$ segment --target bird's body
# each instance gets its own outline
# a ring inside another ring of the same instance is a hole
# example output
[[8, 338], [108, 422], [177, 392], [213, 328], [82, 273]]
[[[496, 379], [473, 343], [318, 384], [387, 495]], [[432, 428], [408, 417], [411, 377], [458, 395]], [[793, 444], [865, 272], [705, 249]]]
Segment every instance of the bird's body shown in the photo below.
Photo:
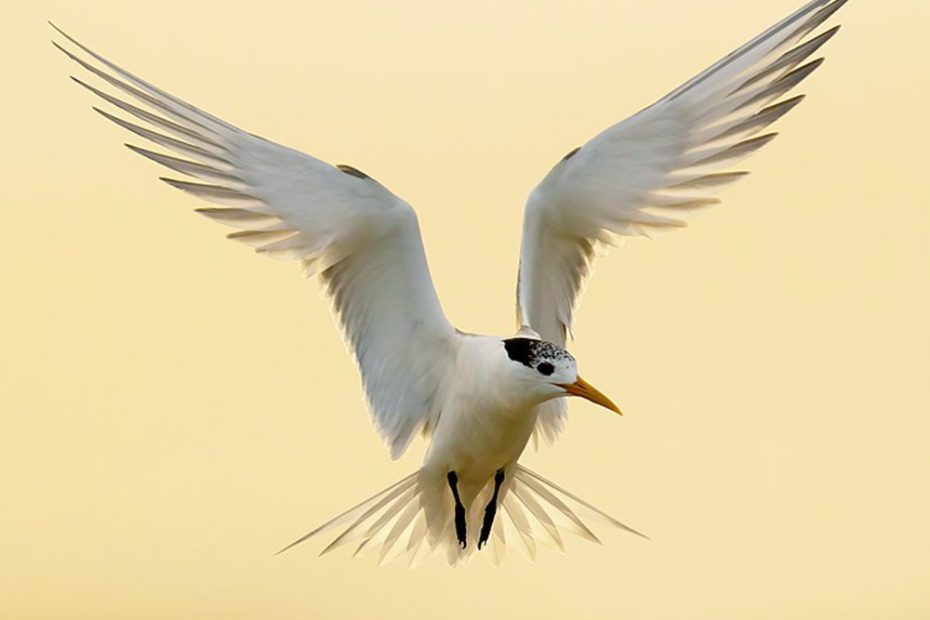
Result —
[[[489, 540], [494, 513], [499, 505], [517, 514], [519, 503], [532, 512], [540, 510], [528, 494], [540, 492], [519, 487], [527, 485], [516, 477], [519, 459], [536, 428], [539, 405], [562, 394], [560, 385], [579, 384], [573, 388], [594, 401], [615, 409], [612, 403], [577, 377], [574, 359], [561, 348], [529, 336], [525, 330], [512, 337], [485, 336], [455, 332], [450, 378], [442, 383], [449, 388], [439, 397], [440, 414], [431, 427], [424, 428], [431, 440], [422, 465], [395, 497], [381, 506], [379, 495], [356, 508], [354, 515], [381, 525], [375, 516], [381, 512], [405, 527], [417, 517], [421, 517], [432, 547], [445, 547], [452, 561], [466, 557]], [[556, 383], [541, 384], [533, 380], [541, 364]], [[543, 502], [552, 502], [551, 491], [542, 490]], [[556, 510], [566, 510], [567, 506], [556, 501]], [[517, 500], [508, 498], [512, 490], [516, 490]], [[411, 514], [403, 519], [403, 511], [411, 507]], [[583, 526], [582, 535], [594, 536]], [[335, 544], [344, 543], [345, 539], [337, 538]], [[338, 524], [331, 521], [322, 528]], [[556, 533], [555, 544], [562, 543]], [[306, 536], [317, 535], [319, 529]]]
[[423, 464], [423, 470], [431, 475], [437, 474], [444, 479], [448, 471], [458, 471], [460, 493], [466, 504], [470, 503], [482, 488], [492, 480], [497, 470], [511, 468], [523, 451], [535, 427], [537, 401], [527, 391], [515, 389], [515, 383], [501, 379], [509, 378], [503, 368], [509, 359], [504, 354], [504, 337], [469, 335], [458, 335], [455, 380], [444, 404]]
[[[453, 522], [454, 502], [448, 487], [448, 472], [456, 472], [457, 490], [466, 515], [466, 550], [475, 547], [482, 522], [482, 512], [497, 472], [510, 473], [531, 437], [535, 423], [535, 406], [539, 403], [529, 400], [494, 372], [503, 364], [494, 353], [503, 349], [501, 338], [481, 336], [462, 336], [457, 358], [458, 368], [469, 370], [458, 374], [434, 431], [419, 474], [427, 520], [435, 523], [434, 531], [444, 531], [446, 524]], [[445, 531], [447, 549], [458, 541], [452, 539], [453, 530]], [[504, 500], [510, 485], [501, 489]]]
[[598, 515], [614, 525], [630, 529], [560, 487], [520, 465], [519, 460], [533, 434], [552, 441], [565, 423], [565, 396], [579, 396], [619, 413], [617, 406], [578, 376], [576, 360], [564, 349], [581, 289], [599, 246], [626, 235], [646, 235], [685, 226], [690, 215], [719, 202], [717, 194], [748, 173], [729, 169], [770, 142], [775, 134], [758, 134], [801, 102], [802, 97], [782, 98], [819, 67], [823, 59], [806, 60], [836, 34], [838, 27], [813, 35], [847, 0], [813, 0], [641, 112], [610, 127], [563, 157], [531, 192], [525, 210], [517, 289], [518, 332], [511, 337], [463, 334], [447, 321], [430, 276], [416, 215], [412, 207], [368, 175], [347, 165], [336, 165], [250, 134], [140, 79], [59, 31], [79, 52], [56, 47], [90, 73], [123, 95], [123, 99], [75, 78], [77, 82], [125, 114], [96, 111], [136, 135], [174, 153], [170, 155], [130, 145], [134, 151], [195, 181], [165, 178], [166, 183], [220, 207], [198, 209], [204, 216], [237, 229], [228, 237], [252, 245], [259, 253], [300, 262], [306, 274], [318, 276], [358, 365], [375, 426], [397, 459], [419, 432], [431, 441], [420, 469], [293, 543], [344, 525], [327, 550], [355, 540], [358, 550], [377, 549], [383, 559], [393, 551], [415, 558], [424, 550], [443, 549], [453, 563], [488, 545], [497, 559], [516, 537], [531, 555], [540, 536], [561, 547], [565, 530], [597, 540], [578, 512]]

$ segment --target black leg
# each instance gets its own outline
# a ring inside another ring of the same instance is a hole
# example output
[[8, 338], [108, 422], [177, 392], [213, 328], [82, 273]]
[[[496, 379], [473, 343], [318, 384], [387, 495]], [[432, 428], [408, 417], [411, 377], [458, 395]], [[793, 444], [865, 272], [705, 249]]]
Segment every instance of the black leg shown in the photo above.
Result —
[[465, 508], [461, 501], [457, 487], [458, 477], [454, 470], [447, 473], [447, 478], [455, 503], [455, 525], [457, 540], [463, 549], [467, 546], [466, 531]]
[[484, 517], [479, 539], [478, 546], [478, 550], [488, 541], [496, 513], [499, 492], [505, 476], [503, 470], [498, 470], [495, 475], [494, 480], [494, 488], [492, 497], [485, 509]]

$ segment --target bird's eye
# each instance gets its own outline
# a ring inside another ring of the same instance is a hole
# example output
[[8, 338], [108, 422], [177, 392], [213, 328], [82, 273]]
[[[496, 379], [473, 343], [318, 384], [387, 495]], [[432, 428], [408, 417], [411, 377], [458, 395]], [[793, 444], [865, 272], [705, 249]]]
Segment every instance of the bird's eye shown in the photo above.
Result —
[[551, 363], [547, 362], [543, 362], [537, 366], [537, 370], [542, 374], [547, 376], [551, 375], [554, 371], [554, 367]]

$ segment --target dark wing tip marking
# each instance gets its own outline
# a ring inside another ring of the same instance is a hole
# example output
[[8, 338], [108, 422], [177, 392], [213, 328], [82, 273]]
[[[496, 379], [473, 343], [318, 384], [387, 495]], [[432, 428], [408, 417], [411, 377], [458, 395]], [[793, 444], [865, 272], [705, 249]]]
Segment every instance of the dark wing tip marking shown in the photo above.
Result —
[[346, 174], [362, 179], [366, 179], [371, 178], [367, 174], [361, 171], [354, 167], [344, 164], [340, 164], [336, 166], [337, 169]]
[[582, 146], [579, 146], [570, 151], [563, 157], [561, 161], [566, 161], [570, 159], [581, 150]]

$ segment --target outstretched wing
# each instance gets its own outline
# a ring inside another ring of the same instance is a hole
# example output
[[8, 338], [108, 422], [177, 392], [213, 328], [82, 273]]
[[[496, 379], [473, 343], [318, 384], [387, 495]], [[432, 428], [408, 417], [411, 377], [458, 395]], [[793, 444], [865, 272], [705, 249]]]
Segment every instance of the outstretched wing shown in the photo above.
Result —
[[[658, 230], [684, 227], [689, 216], [720, 201], [714, 196], [749, 173], [731, 170], [734, 165], [770, 142], [776, 133], [758, 134], [801, 102], [804, 96], [784, 97], [821, 65], [823, 59], [805, 61], [838, 32], [838, 25], [814, 37], [813, 32], [843, 5], [847, 0], [814, 0], [639, 113], [609, 128], [563, 158], [531, 193], [526, 204], [517, 291], [518, 319], [546, 339], [562, 345], [571, 326], [580, 286], [588, 273], [599, 243], [609, 243], [614, 235], [649, 235]], [[552, 438], [563, 422], [564, 405], [556, 401], [540, 411], [540, 431]]]
[[81, 67], [122, 95], [117, 97], [76, 77], [72, 79], [134, 120], [94, 107], [100, 114], [138, 136], [175, 154], [170, 155], [127, 144], [132, 150], [196, 181], [162, 178], [168, 184], [222, 207], [197, 209], [203, 215], [239, 230], [227, 236], [254, 246], [260, 254], [301, 261], [307, 274], [318, 274], [331, 299], [342, 329], [357, 359], [375, 425], [390, 446], [393, 458], [400, 456], [417, 430], [435, 422], [444, 384], [450, 375], [455, 333], [443, 313], [428, 270], [416, 215], [409, 205], [362, 172], [348, 166], [335, 167], [316, 158], [243, 131], [172, 96], [115, 65], [59, 30], [76, 51], [54, 44]]

